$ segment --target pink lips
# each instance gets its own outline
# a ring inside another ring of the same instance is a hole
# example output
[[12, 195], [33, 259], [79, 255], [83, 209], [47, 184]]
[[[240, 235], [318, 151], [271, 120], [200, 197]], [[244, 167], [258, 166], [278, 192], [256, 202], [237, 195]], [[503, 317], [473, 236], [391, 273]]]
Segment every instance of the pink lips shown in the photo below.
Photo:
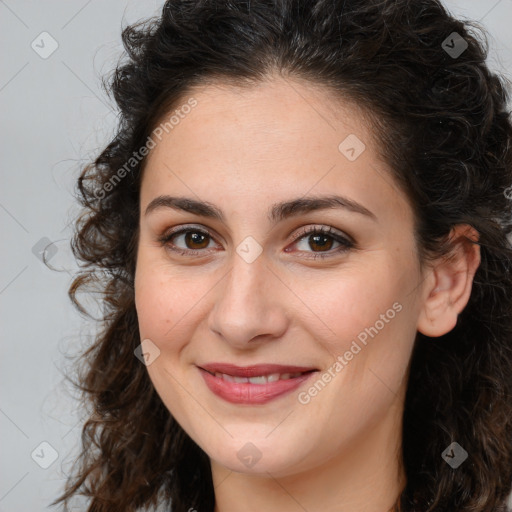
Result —
[[[218, 396], [229, 402], [237, 404], [263, 404], [292, 391], [309, 379], [316, 369], [307, 367], [270, 364], [264, 364], [245, 367], [241, 367], [224, 363], [213, 363], [202, 365], [198, 367], [209, 389]], [[254, 382], [247, 382], [250, 378]]]

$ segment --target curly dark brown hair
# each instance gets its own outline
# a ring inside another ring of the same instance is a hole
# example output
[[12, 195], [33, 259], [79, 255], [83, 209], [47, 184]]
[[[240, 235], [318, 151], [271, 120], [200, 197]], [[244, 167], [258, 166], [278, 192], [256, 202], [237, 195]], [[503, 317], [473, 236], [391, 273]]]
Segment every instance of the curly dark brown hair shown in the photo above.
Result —
[[[121, 34], [126, 52], [107, 85], [119, 108], [119, 124], [114, 138], [78, 178], [78, 196], [84, 209], [77, 221], [71, 248], [82, 265], [68, 292], [75, 305], [85, 313], [75, 294], [97, 284], [103, 291], [104, 321], [93, 345], [80, 355], [76, 384], [86, 406], [93, 409], [82, 429], [82, 451], [64, 492], [52, 505], [64, 502], [66, 510], [74, 494], [90, 497], [89, 512], [130, 511], [172, 503], [172, 512], [213, 511], [215, 500], [209, 459], [172, 417], [153, 387], [146, 368], [133, 354], [140, 341], [134, 298], [134, 281], [139, 223], [139, 196], [144, 157], [119, 179], [119, 171], [145, 143], [161, 118], [173, 110], [193, 87], [218, 82], [252, 86], [275, 72], [318, 84], [360, 105], [371, 119], [384, 158], [413, 205], [416, 223], [415, 233], [422, 262], [449, 253], [448, 234], [455, 225], [468, 224], [478, 230], [481, 259], [469, 301], [452, 331], [436, 339], [417, 334], [411, 362], [403, 421], [402, 454], [407, 483], [395, 506], [402, 511], [504, 512], [512, 480], [512, 251], [510, 240], [512, 220], [512, 125], [507, 105], [510, 83], [487, 67], [488, 42], [484, 28], [473, 22], [454, 19], [438, 0], [168, 0], [160, 17], [126, 27]], [[453, 440], [469, 450], [469, 459], [455, 471], [440, 456]], [[469, 45], [459, 56], [450, 51], [455, 36]]]

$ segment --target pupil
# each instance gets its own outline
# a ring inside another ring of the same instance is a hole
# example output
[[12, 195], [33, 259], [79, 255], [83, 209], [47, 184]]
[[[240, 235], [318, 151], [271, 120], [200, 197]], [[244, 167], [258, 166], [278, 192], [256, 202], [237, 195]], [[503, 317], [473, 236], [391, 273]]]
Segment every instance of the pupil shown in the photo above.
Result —
[[[313, 240], [313, 244], [318, 246], [321, 248], [326, 248], [326, 241], [327, 243], [327, 249], [329, 249], [332, 244], [332, 240], [331, 239], [331, 244], [329, 244], [328, 240], [330, 237], [326, 235], [312, 235]], [[323, 238], [323, 242], [322, 242], [318, 240], [322, 240]]]
[[204, 242], [205, 242], [206, 238], [207, 237], [203, 234], [195, 232], [189, 232], [185, 235], [187, 246], [189, 243], [196, 244], [201, 244], [201, 240], [203, 243], [201, 246], [201, 248], [205, 246]]

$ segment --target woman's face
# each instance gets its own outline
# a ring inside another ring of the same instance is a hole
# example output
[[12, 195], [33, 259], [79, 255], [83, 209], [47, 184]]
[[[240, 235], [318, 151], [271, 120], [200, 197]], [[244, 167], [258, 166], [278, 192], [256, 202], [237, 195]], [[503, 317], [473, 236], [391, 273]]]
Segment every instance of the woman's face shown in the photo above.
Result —
[[343, 457], [364, 456], [369, 450], [398, 449], [406, 376], [422, 301], [422, 280], [413, 232], [413, 214], [405, 196], [396, 186], [386, 165], [379, 158], [370, 130], [359, 113], [350, 103], [338, 103], [325, 92], [310, 85], [277, 79], [250, 89], [208, 86], [194, 91], [195, 107], [181, 109], [171, 127], [157, 132], [161, 137], [148, 157], [141, 188], [140, 233], [135, 285], [141, 340], [149, 355], [147, 371], [164, 404], [192, 439], [217, 463], [237, 472], [270, 473], [276, 476], [292, 475]]

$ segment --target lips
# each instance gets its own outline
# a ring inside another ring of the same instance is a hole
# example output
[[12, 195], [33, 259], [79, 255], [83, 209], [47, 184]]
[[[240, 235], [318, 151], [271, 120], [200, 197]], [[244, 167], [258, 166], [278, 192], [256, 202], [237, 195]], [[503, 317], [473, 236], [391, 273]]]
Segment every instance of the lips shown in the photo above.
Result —
[[242, 367], [225, 363], [213, 363], [202, 365], [198, 367], [209, 389], [218, 396], [229, 402], [239, 404], [263, 404], [292, 391], [308, 379], [317, 369], [309, 367], [271, 364], [263, 364], [246, 367]]
[[296, 373], [286, 373], [282, 374], [276, 373], [265, 375], [250, 377], [242, 377], [234, 376], [227, 374], [217, 372], [213, 375], [218, 378], [222, 378], [224, 381], [231, 382], [242, 383], [261, 384], [265, 384], [271, 382], [275, 382], [279, 380], [287, 380], [299, 377], [304, 374], [300, 372]]
[[316, 368], [308, 367], [270, 364], [262, 364], [245, 367], [241, 367], [226, 363], [213, 363], [209, 364], [204, 364], [199, 367], [213, 374], [220, 373], [236, 377], [245, 377], [245, 378], [261, 376], [266, 376], [274, 374], [286, 374], [303, 373], [316, 370]]

